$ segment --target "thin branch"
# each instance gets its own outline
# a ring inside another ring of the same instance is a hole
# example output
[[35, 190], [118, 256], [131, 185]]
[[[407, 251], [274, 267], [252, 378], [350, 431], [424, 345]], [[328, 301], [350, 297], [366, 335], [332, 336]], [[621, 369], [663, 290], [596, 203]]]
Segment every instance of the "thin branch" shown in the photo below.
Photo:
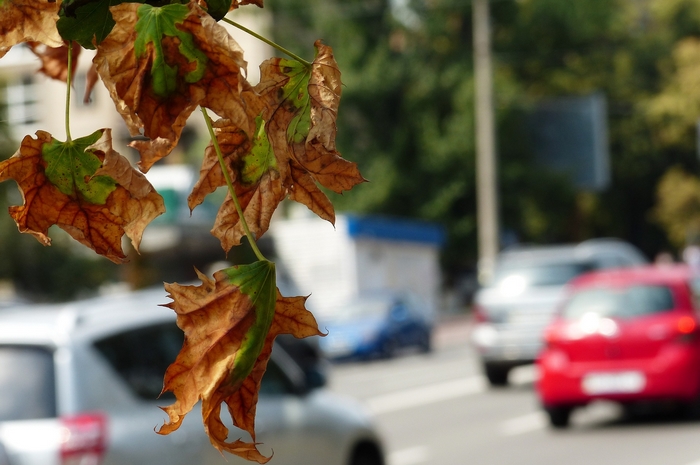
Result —
[[312, 64], [287, 49], [257, 33], [236, 22], [224, 17], [223, 21], [247, 33], [269, 45], [292, 58], [309, 68], [313, 65]]
[[249, 243], [257, 258], [261, 261], [267, 261], [266, 257], [262, 254], [257, 245], [256, 240], [249, 228], [230, 176], [224, 160], [222, 152], [215, 134], [211, 119], [204, 107], [199, 107], [204, 117], [222, 171], [232, 198], [242, 226]]
[[72, 140], [70, 130], [70, 113], [71, 91], [72, 81], [73, 77], [72, 68], [72, 45], [73, 47], [72, 41], [68, 41], [67, 76], [66, 82], [67, 86], [66, 95], [65, 116], [65, 120], [66, 142], [71, 142]]

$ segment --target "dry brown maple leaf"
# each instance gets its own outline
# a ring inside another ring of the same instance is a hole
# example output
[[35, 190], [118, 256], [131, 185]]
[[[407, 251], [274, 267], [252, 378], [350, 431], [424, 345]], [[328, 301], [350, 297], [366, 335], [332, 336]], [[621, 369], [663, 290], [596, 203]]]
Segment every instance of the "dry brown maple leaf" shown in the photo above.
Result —
[[[37, 42], [30, 42], [28, 44], [31, 51], [40, 59], [42, 66], [38, 71], [51, 78], [66, 82], [68, 74], [68, 46], [65, 44], [59, 47], [50, 47]], [[76, 44], [72, 48], [72, 75], [75, 75], [78, 62], [77, 60], [81, 51], [81, 47]]]
[[318, 41], [314, 44], [317, 50], [316, 57], [310, 68], [296, 61], [279, 58], [270, 59], [261, 65], [261, 81], [255, 88], [265, 102], [266, 108], [262, 115], [263, 119], [268, 122], [268, 133], [275, 152], [280, 159], [286, 153], [294, 174], [294, 181], [290, 183], [290, 198], [304, 204], [322, 218], [334, 222], [333, 207], [316, 183], [337, 193], [341, 193], [364, 181], [355, 163], [343, 159], [335, 148], [336, 120], [341, 94], [341, 85], [340, 73], [331, 48]]
[[132, 136], [142, 134], [150, 140], [134, 141], [131, 145], [141, 153], [140, 169], [145, 172], [158, 160], [168, 155], [178, 142], [187, 118], [200, 105], [211, 109], [218, 114], [233, 121], [240, 127], [249, 129], [250, 121], [244, 110], [240, 94], [246, 84], [241, 72], [246, 66], [241, 48], [229, 35], [227, 31], [193, 2], [187, 5], [171, 4], [160, 8], [126, 2], [110, 9], [117, 24], [107, 38], [98, 45], [94, 61], [98, 72], [109, 91]]
[[[278, 160], [271, 149], [263, 121], [258, 117], [256, 132], [251, 138], [242, 130], [227, 120], [219, 120], [213, 124], [215, 135], [234, 185], [235, 192], [251, 233], [258, 238], [267, 231], [272, 215], [279, 204], [287, 195], [285, 184], [289, 171], [285, 160]], [[203, 201], [204, 197], [218, 188], [227, 185], [212, 143], [206, 149], [200, 173], [200, 177], [188, 199], [189, 208], [193, 209]], [[229, 251], [233, 246], [238, 245], [245, 234], [233, 199], [229, 192], [218, 213], [211, 234], [220, 239], [223, 249]]]
[[[202, 284], [198, 286], [185, 286], [177, 284], [166, 284], [166, 289], [173, 300], [168, 306], [177, 313], [177, 324], [185, 333], [185, 341], [179, 355], [166, 372], [163, 391], [173, 391], [177, 401], [164, 409], [170, 420], [159, 429], [159, 434], [167, 434], [177, 429], [185, 416], [201, 398], [204, 428], [215, 448], [261, 463], [269, 461], [257, 450], [254, 423], [260, 383], [271, 354], [274, 338], [280, 334], [291, 334], [299, 338], [321, 334], [313, 316], [304, 306], [305, 297], [283, 297], [275, 287], [274, 264], [265, 260], [251, 264], [233, 267], [216, 272], [212, 280], [198, 272]], [[221, 404], [226, 404], [234, 425], [251, 435], [251, 442], [240, 439], [228, 440], [229, 430], [220, 418]]]
[[60, 2], [50, 2], [46, 0], [5, 0], [0, 5], [0, 58], [6, 54], [12, 46], [24, 42], [38, 42], [53, 47], [59, 47], [64, 43], [56, 27]]
[[[258, 238], [267, 231], [272, 213], [286, 196], [305, 205], [322, 218], [334, 223], [335, 215], [332, 204], [318, 184], [339, 193], [363, 181], [356, 164], [343, 159], [335, 148], [335, 124], [341, 89], [340, 75], [330, 48], [317, 41], [317, 58], [310, 66], [294, 61], [276, 58], [267, 61], [261, 67], [262, 80], [253, 90], [242, 92], [248, 113], [256, 122], [255, 134], [246, 141], [244, 136], [251, 133], [230, 121], [223, 121], [216, 127], [215, 132], [251, 232]], [[229, 196], [220, 209], [212, 233], [218, 238], [226, 251], [239, 244], [244, 232], [234, 201]], [[211, 144], [206, 153], [199, 180], [189, 198], [190, 209], [194, 209], [209, 193], [226, 184]], [[235, 142], [229, 139], [235, 135]]]
[[132, 168], [128, 160], [112, 149], [111, 129], [102, 129], [89, 136], [68, 142], [60, 142], [44, 131], [38, 131], [36, 139], [26, 135], [17, 152], [10, 158], [0, 163], [0, 182], [14, 178], [23, 196], [23, 205], [10, 207], [9, 211], [21, 232], [31, 234], [44, 245], [49, 245], [48, 228], [54, 224], [65, 230], [75, 239], [116, 263], [122, 263], [126, 258], [122, 250], [121, 241], [124, 234], [131, 238], [133, 246], [137, 250], [145, 227], [151, 220], [165, 211], [163, 200], [142, 174]]

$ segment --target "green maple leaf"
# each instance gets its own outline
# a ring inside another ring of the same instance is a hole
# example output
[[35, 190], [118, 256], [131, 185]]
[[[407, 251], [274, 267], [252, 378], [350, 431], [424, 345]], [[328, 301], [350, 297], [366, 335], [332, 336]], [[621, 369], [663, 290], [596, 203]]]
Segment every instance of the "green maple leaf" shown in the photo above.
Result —
[[207, 12], [211, 16], [217, 21], [221, 20], [228, 12], [230, 9], [232, 4], [232, 0], [207, 0]]
[[77, 41], [83, 48], [94, 49], [96, 44], [101, 43], [112, 30], [116, 23], [113, 19], [109, 8], [122, 3], [127, 0], [94, 0], [90, 1], [80, 0], [69, 0], [62, 3], [59, 13], [60, 17], [56, 24], [61, 37], [68, 41]]
[[116, 188], [116, 182], [109, 176], [92, 176], [101, 167], [102, 161], [94, 154], [86, 149], [98, 141], [102, 135], [102, 131], [98, 130], [91, 135], [67, 142], [61, 142], [53, 138], [51, 143], [44, 145], [42, 149], [42, 157], [47, 164], [45, 174], [49, 181], [64, 194], [70, 197], [78, 195], [83, 199], [91, 203], [100, 205], [105, 203], [107, 198]]
[[151, 71], [153, 91], [157, 96], [166, 97], [175, 92], [177, 85], [177, 67], [168, 64], [162, 42], [166, 36], [179, 39], [178, 51], [190, 63], [196, 63], [195, 69], [185, 74], [184, 78], [187, 83], [196, 83], [205, 75], [207, 57], [195, 44], [191, 34], [178, 28], [177, 24], [183, 23], [189, 14], [188, 5], [172, 4], [161, 7], [154, 7], [150, 5], [143, 5], [137, 9], [138, 20], [135, 26], [137, 33], [134, 48], [137, 58], [141, 58], [147, 51], [147, 45], [152, 44], [154, 51], [153, 61]]

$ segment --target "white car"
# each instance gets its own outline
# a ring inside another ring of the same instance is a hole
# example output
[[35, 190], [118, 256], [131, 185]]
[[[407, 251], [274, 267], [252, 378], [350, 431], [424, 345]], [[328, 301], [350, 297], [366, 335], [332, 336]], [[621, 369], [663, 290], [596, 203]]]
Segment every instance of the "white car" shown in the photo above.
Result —
[[[162, 387], [164, 370], [175, 358], [182, 344], [184, 334], [175, 324], [175, 312], [158, 305], [169, 302], [163, 289], [108, 296], [59, 305], [26, 305], [0, 311], [0, 465], [220, 465], [249, 463], [234, 456], [223, 457], [209, 442], [203, 431], [199, 406], [189, 413], [179, 430], [166, 437], [154, 432], [167, 417], [158, 407], [169, 405], [175, 398], [164, 396], [157, 400]], [[257, 411], [256, 429], [262, 452], [268, 455], [274, 451], [271, 465], [384, 465], [381, 442], [368, 415], [351, 399], [342, 398], [322, 388], [325, 377], [312, 343], [291, 338], [279, 338], [263, 381]], [[240, 431], [232, 429], [230, 439], [237, 438]]]

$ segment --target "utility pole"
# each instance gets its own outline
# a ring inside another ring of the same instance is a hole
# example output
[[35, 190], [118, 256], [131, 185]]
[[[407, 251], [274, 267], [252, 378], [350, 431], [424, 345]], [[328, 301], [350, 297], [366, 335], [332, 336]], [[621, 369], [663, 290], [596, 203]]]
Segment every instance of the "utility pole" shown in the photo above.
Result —
[[490, 28], [489, 0], [473, 0], [473, 27], [475, 82], [476, 149], [477, 222], [479, 270], [480, 281], [491, 277], [499, 247], [498, 201], [497, 189], [494, 110], [493, 105], [492, 62]]

